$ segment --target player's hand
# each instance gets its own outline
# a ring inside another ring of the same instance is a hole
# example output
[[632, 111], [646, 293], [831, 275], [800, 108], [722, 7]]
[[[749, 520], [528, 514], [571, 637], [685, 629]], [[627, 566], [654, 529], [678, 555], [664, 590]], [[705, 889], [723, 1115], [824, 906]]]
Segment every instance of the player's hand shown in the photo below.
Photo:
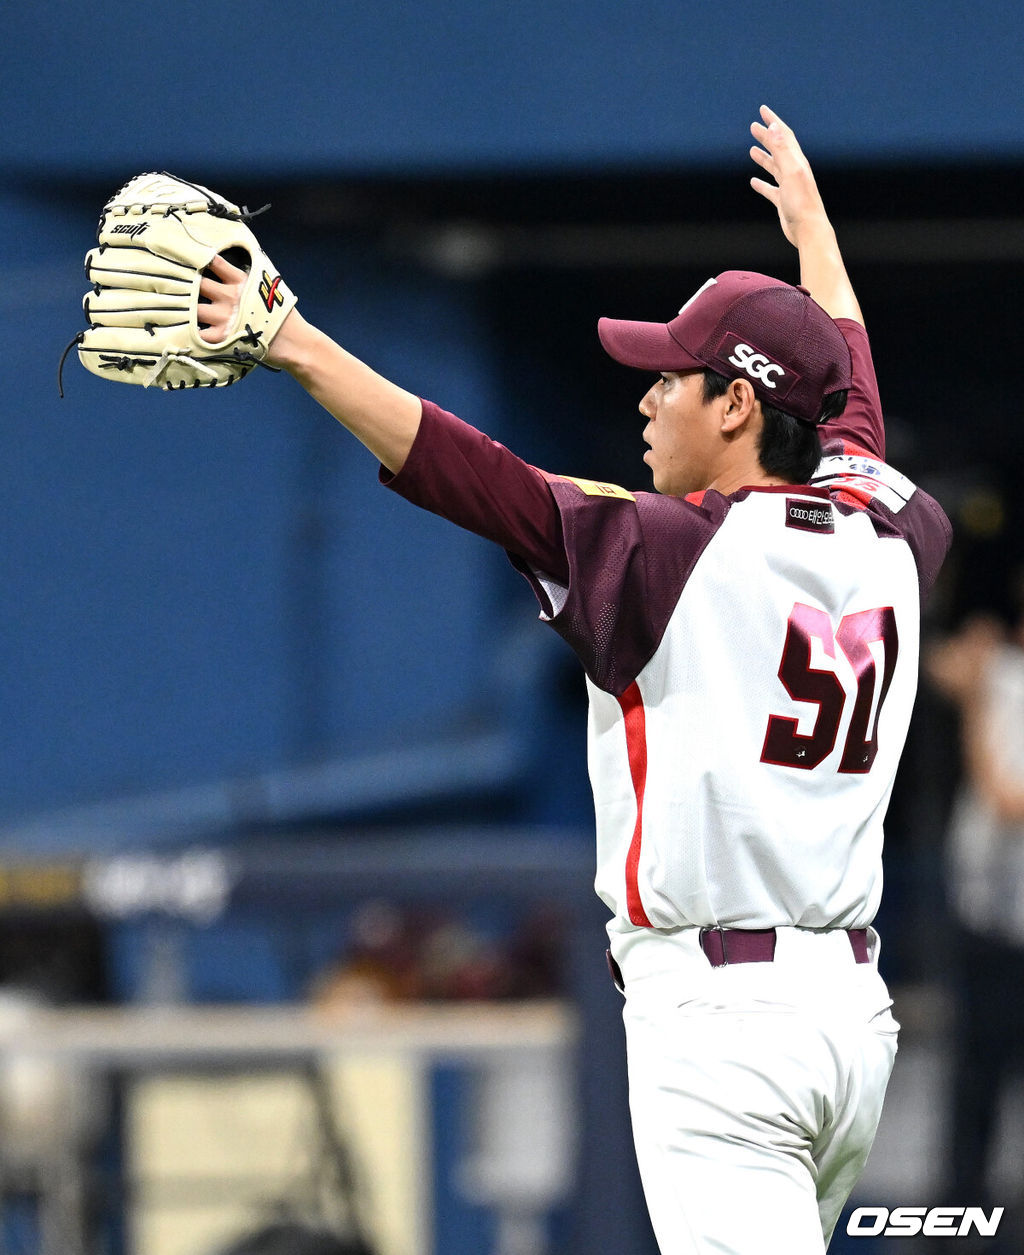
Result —
[[246, 273], [218, 254], [212, 260], [208, 268], [215, 277], [204, 275], [200, 283], [200, 303], [198, 307], [200, 322], [200, 337], [209, 343], [217, 343], [225, 339], [235, 324]]
[[775, 182], [754, 177], [750, 180], [752, 188], [772, 203], [777, 209], [783, 232], [790, 243], [799, 248], [801, 228], [807, 223], [827, 222], [827, 216], [810, 165], [790, 127], [767, 106], [762, 106], [760, 110], [762, 121], [751, 123], [751, 134], [758, 143], [750, 149], [751, 157]]
[[[200, 302], [198, 306], [201, 338], [210, 343], [217, 343], [226, 338], [234, 328], [247, 275], [221, 255], [217, 255], [207, 268], [213, 275], [205, 274], [200, 283]], [[279, 356], [288, 332], [298, 320], [296, 310], [291, 310], [268, 344], [269, 349], [265, 361], [268, 366], [280, 368], [280, 363], [274, 359], [276, 349]]]

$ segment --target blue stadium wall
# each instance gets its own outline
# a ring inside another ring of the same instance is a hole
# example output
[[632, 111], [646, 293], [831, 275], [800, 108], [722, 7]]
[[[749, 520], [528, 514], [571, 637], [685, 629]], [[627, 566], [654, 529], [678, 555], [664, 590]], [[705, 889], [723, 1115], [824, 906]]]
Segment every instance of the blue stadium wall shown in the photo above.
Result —
[[[581, 2], [362, 4], [180, 1], [166, 12], [42, 1], [4, 7], [0, 219], [5, 299], [0, 307], [4, 421], [0, 426], [4, 518], [0, 822], [94, 800], [417, 742], [498, 720], [509, 699], [504, 653], [536, 612], [531, 596], [490, 547], [410, 508], [377, 485], [374, 462], [286, 379], [264, 373], [233, 391], [173, 397], [103, 384], [69, 359], [58, 401], [56, 359], [81, 324], [82, 262], [103, 197], [140, 168], [170, 168], [261, 203], [306, 180], [313, 187], [380, 178], [471, 180], [565, 173], [636, 176], [629, 192], [643, 203], [646, 173], [671, 169], [734, 171], [738, 196], [744, 196], [746, 127], [762, 99], [792, 118], [824, 165], [1015, 159], [1024, 148], [1024, 67], [1017, 53], [1024, 20], [1017, 5], [789, 5]], [[473, 278], [389, 264], [344, 237], [311, 239], [273, 211], [259, 221], [269, 249], [298, 291], [305, 312], [398, 382], [472, 419], [534, 461], [588, 473], [585, 425], [572, 416], [572, 387], [545, 400], [549, 373], [514, 387], [531, 362], [490, 332]], [[561, 801], [547, 792], [539, 810], [585, 823], [581, 764]], [[562, 684], [558, 664], [534, 667], [532, 685]], [[540, 724], [548, 749], [566, 746], [562, 726]], [[575, 447], [551, 430], [566, 423], [580, 434]]]

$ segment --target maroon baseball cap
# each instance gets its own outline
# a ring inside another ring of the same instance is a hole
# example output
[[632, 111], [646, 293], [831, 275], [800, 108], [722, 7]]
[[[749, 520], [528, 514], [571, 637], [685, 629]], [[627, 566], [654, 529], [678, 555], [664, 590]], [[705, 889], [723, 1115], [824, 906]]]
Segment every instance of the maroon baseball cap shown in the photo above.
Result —
[[597, 332], [607, 353], [622, 364], [655, 372], [709, 368], [730, 378], [749, 378], [759, 399], [805, 422], [816, 424], [825, 396], [850, 387], [852, 379], [850, 350], [841, 330], [805, 289], [754, 272], [727, 271], [705, 282], [669, 323], [637, 322], [600, 318]]

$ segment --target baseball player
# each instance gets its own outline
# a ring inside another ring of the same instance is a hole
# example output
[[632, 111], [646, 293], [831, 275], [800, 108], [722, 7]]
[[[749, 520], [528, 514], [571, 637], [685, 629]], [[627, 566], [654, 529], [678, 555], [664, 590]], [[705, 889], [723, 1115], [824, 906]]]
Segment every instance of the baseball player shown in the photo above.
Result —
[[[454, 416], [383, 379], [292, 310], [271, 344], [268, 361], [286, 370], [375, 454], [389, 488], [503, 546], [536, 592], [542, 615], [580, 656], [589, 692], [589, 764], [596, 808], [598, 892], [610, 909], [610, 966], [623, 993], [633, 1129], [646, 1200], [663, 1254], [804, 1255], [823, 1251], [872, 1145], [899, 1031], [877, 966], [879, 939], [871, 927], [881, 892], [882, 825], [916, 690], [920, 604], [949, 546], [950, 527], [938, 504], [885, 462], [882, 415], [863, 319], [809, 165], [790, 129], [766, 106], [753, 126], [754, 189], [771, 202], [799, 256], [801, 287], [742, 270], [711, 277], [668, 322], [599, 321], [600, 339], [613, 359], [647, 373], [639, 408], [654, 493], [541, 472]], [[234, 316], [242, 275], [220, 258], [205, 288], [209, 340], [218, 340]]]

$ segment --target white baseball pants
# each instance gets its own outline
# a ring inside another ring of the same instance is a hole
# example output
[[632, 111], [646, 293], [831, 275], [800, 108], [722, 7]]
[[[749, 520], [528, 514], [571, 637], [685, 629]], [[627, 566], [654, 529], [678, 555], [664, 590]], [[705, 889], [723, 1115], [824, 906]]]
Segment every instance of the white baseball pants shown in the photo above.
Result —
[[889, 1011], [890, 997], [877, 971], [877, 938], [870, 932], [872, 962], [856, 964], [846, 933], [779, 929], [774, 962], [711, 967], [699, 947], [697, 929], [653, 933], [613, 947], [624, 977], [630, 1103], [638, 1164], [655, 1234], [664, 1255], [822, 1255], [872, 1145], [897, 1047], [898, 1025]]

